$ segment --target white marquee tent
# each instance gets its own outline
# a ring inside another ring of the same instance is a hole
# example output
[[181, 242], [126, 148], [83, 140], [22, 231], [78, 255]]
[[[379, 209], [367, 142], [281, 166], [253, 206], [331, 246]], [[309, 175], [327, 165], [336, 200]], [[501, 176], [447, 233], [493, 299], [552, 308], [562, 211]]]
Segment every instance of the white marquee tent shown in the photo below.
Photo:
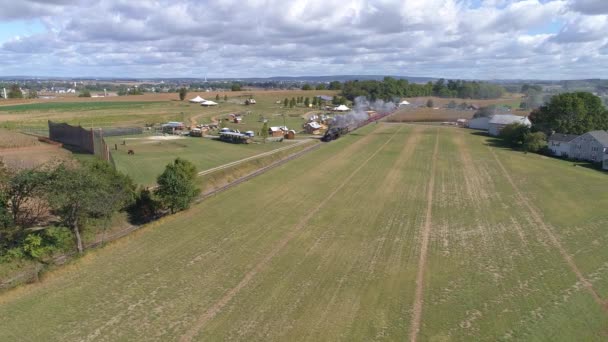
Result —
[[203, 106], [215, 106], [219, 104], [213, 101], [208, 100], [204, 100], [201, 104]]
[[350, 109], [350, 108], [344, 105], [340, 105], [338, 106], [334, 108], [333, 107], [333, 111], [338, 111], [342, 112], [349, 111]]
[[189, 102], [194, 103], [201, 103], [205, 101], [207, 101], [199, 96], [197, 96], [194, 98], [189, 100]]

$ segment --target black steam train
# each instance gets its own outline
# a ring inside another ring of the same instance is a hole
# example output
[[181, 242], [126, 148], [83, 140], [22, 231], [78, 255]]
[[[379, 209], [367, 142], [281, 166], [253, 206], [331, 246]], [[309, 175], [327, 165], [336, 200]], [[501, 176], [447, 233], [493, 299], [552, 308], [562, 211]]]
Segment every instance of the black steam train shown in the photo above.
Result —
[[350, 131], [349, 127], [330, 127], [326, 132], [321, 139], [324, 142], [329, 142], [337, 139], [341, 136], [346, 134]]

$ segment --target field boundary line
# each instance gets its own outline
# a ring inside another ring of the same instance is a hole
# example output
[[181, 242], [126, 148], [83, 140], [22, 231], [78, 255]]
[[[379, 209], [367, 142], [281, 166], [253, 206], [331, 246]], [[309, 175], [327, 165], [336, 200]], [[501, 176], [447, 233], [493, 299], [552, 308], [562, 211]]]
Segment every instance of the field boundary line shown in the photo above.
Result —
[[308, 143], [313, 140], [302, 140], [302, 141], [282, 147], [269, 151], [258, 154], [235, 161], [228, 163], [212, 168], [201, 171], [197, 173], [197, 176], [201, 176], [206, 175], [210, 173], [241, 164], [241, 163], [267, 156], [286, 150]]
[[435, 183], [435, 177], [438, 151], [439, 147], [439, 134], [436, 134], [435, 144], [432, 159], [432, 164], [430, 172], [430, 176], [427, 189], [427, 205], [424, 224], [422, 232], [422, 237], [416, 282], [416, 287], [414, 301], [413, 312], [410, 329], [410, 341], [414, 342], [417, 341], [418, 334], [420, 329], [424, 299], [424, 279], [426, 272], [426, 267], [429, 241], [432, 224], [432, 216], [433, 194]]
[[185, 342], [190, 342], [210, 320], [214, 318], [220, 311], [225, 306], [245, 287], [249, 284], [249, 283], [271, 260], [276, 255], [287, 245], [306, 224], [312, 218], [316, 215], [319, 210], [337, 194], [341, 189], [347, 185], [354, 176], [388, 144], [401, 129], [403, 127], [399, 127], [374, 153], [364, 161], [341, 183], [327, 196], [292, 228], [270, 251], [268, 254], [251, 269], [249, 270], [237, 285], [229, 290], [217, 301], [208, 309], [204, 313], [188, 331], [180, 337], [180, 341]]
[[510, 175], [504, 165], [498, 157], [494, 150], [488, 146], [490, 151], [502, 172], [516, 193], [517, 196], [531, 214], [534, 220], [542, 229], [547, 235], [564, 260], [575, 274], [578, 279], [589, 292], [599, 306], [606, 310], [606, 304], [593, 287], [592, 283], [585, 277], [576, 264], [569, 253], [565, 249], [551, 228], [544, 222], [540, 213], [530, 202], [527, 197], [523, 194]]

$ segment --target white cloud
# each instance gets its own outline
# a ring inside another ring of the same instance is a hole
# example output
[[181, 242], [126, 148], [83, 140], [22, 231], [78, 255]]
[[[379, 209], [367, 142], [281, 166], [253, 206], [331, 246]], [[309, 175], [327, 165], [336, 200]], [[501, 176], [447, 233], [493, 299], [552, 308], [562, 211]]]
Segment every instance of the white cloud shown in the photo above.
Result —
[[[261, 76], [306, 74], [359, 73], [491, 78], [534, 77], [545, 78], [608, 77], [604, 64], [608, 42], [604, 33], [608, 27], [608, 16], [599, 14], [607, 1], [576, 1], [504, 0], [484, 1], [478, 6], [469, 0], [350, 0], [297, 0], [288, 2], [276, 0], [254, 0], [245, 2], [236, 0], [176, 1], [157, 0], [141, 2], [121, 0], [101, 0], [96, 2], [44, 1], [11, 2], [0, 0], [1, 18], [39, 18], [47, 27], [48, 33], [20, 37], [0, 45], [0, 56], [6, 61], [24, 61], [0, 65], [1, 74], [23, 74], [23, 63], [37, 61], [27, 68], [31, 74], [47, 74], [52, 71], [76, 76], [81, 74], [105, 76], [121, 75], [144, 76]], [[563, 22], [557, 33], [543, 32], [543, 27]]]

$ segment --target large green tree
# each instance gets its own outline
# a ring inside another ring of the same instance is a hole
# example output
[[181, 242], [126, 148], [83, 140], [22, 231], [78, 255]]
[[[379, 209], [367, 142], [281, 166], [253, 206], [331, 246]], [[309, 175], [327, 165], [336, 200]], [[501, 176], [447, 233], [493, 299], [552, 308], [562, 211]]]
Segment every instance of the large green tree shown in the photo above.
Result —
[[9, 88], [9, 91], [7, 95], [8, 98], [23, 98], [23, 94], [19, 86], [20, 85], [14, 84]]
[[532, 112], [530, 116], [534, 129], [550, 134], [553, 132], [571, 134], [582, 134], [594, 130], [604, 130], [608, 129], [608, 113], [604, 107], [599, 97], [587, 92], [576, 92], [572, 93], [565, 93], [554, 96], [547, 104]]
[[197, 175], [196, 167], [190, 162], [181, 158], [177, 158], [174, 162], [168, 164], [163, 173], [157, 179], [158, 187], [155, 192], [164, 206], [169, 209], [171, 213], [186, 209], [190, 206], [191, 203], [200, 192], [200, 189], [196, 186], [195, 179]]
[[179, 95], [180, 101], [183, 101], [185, 98], [188, 92], [188, 90], [184, 87], [183, 87], [179, 89]]
[[89, 162], [80, 167], [73, 167], [61, 165], [53, 171], [47, 193], [47, 200], [54, 213], [59, 217], [64, 226], [72, 231], [78, 252], [82, 253], [84, 249], [82, 238], [82, 233], [91, 219], [109, 219], [113, 213], [132, 204], [134, 187], [132, 181], [126, 176], [116, 171], [107, 163], [100, 160]]

